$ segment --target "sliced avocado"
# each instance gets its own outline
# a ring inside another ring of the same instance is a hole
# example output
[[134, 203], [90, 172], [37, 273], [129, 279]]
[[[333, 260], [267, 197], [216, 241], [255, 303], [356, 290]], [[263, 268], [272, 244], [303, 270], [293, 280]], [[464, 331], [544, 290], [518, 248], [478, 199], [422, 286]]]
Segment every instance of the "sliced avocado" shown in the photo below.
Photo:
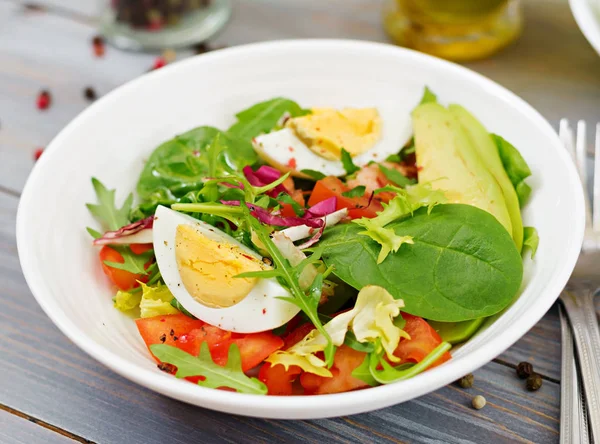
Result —
[[443, 340], [452, 344], [456, 344], [464, 342], [472, 337], [480, 327], [486, 318], [482, 316], [482, 318], [459, 322], [450, 322], [428, 321], [429, 324], [436, 330]]
[[521, 250], [523, 242], [523, 225], [520, 208], [519, 199], [514, 187], [506, 172], [493, 139], [484, 126], [470, 113], [466, 109], [459, 105], [451, 105], [447, 108], [458, 120], [465, 131], [471, 142], [471, 146], [475, 147], [480, 157], [501, 188], [512, 225], [512, 236], [518, 250]]
[[429, 182], [433, 188], [443, 190], [449, 202], [472, 205], [491, 213], [512, 235], [513, 229], [502, 191], [497, 181], [485, 165], [466, 132], [453, 113], [437, 103], [426, 103], [416, 107], [412, 114], [417, 164], [419, 168], [419, 183]]

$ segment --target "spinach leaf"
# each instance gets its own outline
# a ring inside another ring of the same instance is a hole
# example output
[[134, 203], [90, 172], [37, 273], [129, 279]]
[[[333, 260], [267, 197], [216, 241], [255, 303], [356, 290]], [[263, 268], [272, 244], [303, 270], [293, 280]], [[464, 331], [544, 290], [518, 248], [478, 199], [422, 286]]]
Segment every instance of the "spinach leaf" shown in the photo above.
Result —
[[416, 182], [414, 179], [410, 179], [406, 177], [401, 173], [395, 169], [385, 167], [383, 164], [378, 164], [380, 170], [381, 170], [388, 180], [399, 186], [404, 187], [408, 185], [413, 184]]
[[385, 226], [402, 236], [412, 236], [414, 244], [406, 244], [379, 265], [377, 261], [380, 245], [369, 237], [358, 235], [362, 228], [356, 224], [343, 224], [326, 229], [320, 244], [324, 248], [322, 257], [327, 266], [334, 266], [334, 275], [355, 288], [360, 289], [367, 285], [377, 285], [385, 288], [396, 298], [402, 298], [407, 306], [402, 310], [431, 320], [457, 322], [495, 314], [507, 306], [516, 295], [522, 280], [522, 260], [508, 232], [491, 214], [472, 206], [459, 204], [445, 204], [434, 207], [429, 215], [426, 207], [415, 211], [414, 216], [393, 222]]
[[347, 175], [351, 175], [360, 170], [360, 168], [355, 165], [349, 152], [342, 148], [341, 153], [341, 159], [343, 166], [344, 170], [345, 170]]
[[190, 191], [201, 188], [203, 179], [207, 177], [212, 173], [220, 174], [229, 170], [241, 170], [244, 166], [254, 164], [258, 158], [251, 145], [250, 141], [245, 141], [234, 136], [224, 133], [213, 127], [204, 126], [196, 128], [178, 136], [162, 144], [154, 150], [147, 162], [138, 180], [137, 191], [142, 201], [158, 200], [163, 202], [172, 201]]
[[292, 117], [297, 117], [308, 113], [297, 104], [297, 103], [289, 99], [283, 98], [276, 98], [256, 104], [251, 107], [236, 114], [237, 122], [228, 129], [228, 134], [234, 135], [243, 140], [248, 141], [261, 134], [270, 132], [278, 125], [281, 118], [286, 114]]
[[366, 191], [366, 187], [361, 185], [360, 185], [353, 188], [348, 191], [342, 193], [343, 196], [351, 198], [360, 197], [364, 195]]
[[518, 150], [510, 143], [501, 137], [495, 134], [490, 134], [497, 147], [504, 168], [516, 191], [521, 208], [524, 205], [531, 193], [531, 188], [524, 180], [532, 174], [530, 169]]
[[537, 251], [539, 244], [539, 236], [536, 228], [532, 227], [524, 227], [524, 231], [523, 252], [527, 248], [529, 248], [531, 252], [531, 258], [533, 259]]
[[193, 376], [201, 376], [205, 378], [198, 381], [198, 385], [211, 388], [226, 387], [234, 389], [240, 393], [267, 395], [267, 386], [256, 378], [246, 376], [242, 370], [240, 350], [236, 344], [229, 345], [227, 364], [223, 366], [214, 363], [206, 342], [202, 342], [198, 357], [191, 355], [175, 347], [164, 344], [154, 344], [150, 346], [151, 353], [162, 362], [168, 363], [177, 367], [176, 378], [182, 378]]

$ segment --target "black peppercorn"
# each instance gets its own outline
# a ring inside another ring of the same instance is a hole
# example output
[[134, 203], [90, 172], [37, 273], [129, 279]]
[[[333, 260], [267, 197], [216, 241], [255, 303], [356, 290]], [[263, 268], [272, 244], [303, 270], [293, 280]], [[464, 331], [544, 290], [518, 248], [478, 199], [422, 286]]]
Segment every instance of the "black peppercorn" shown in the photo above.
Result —
[[471, 388], [473, 385], [474, 380], [474, 376], [472, 374], [468, 374], [457, 380], [457, 384], [462, 388]]
[[542, 384], [542, 380], [541, 376], [535, 373], [533, 373], [527, 378], [526, 382], [526, 386], [527, 390], [531, 391], [535, 391], [541, 388]]
[[527, 362], [522, 362], [520, 363], [519, 363], [516, 370], [517, 374], [520, 379], [525, 379], [529, 377], [529, 376], [533, 374], [533, 365]]

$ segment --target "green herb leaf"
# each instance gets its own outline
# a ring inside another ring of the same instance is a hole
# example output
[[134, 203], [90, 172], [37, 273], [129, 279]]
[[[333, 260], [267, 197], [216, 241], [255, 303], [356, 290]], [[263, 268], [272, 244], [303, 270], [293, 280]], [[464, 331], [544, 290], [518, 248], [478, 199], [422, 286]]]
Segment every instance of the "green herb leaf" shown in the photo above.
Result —
[[206, 342], [202, 342], [199, 355], [196, 357], [175, 347], [164, 344], [154, 344], [149, 347], [154, 356], [162, 362], [171, 364], [177, 367], [176, 378], [182, 378], [193, 376], [203, 376], [204, 380], [198, 381], [198, 385], [210, 388], [229, 387], [240, 393], [267, 395], [267, 386], [256, 378], [246, 376], [242, 370], [240, 352], [236, 344], [232, 344], [229, 349], [227, 364], [223, 367], [215, 364], [211, 356]]
[[397, 235], [412, 237], [414, 244], [405, 245], [380, 264], [376, 262], [381, 245], [366, 236], [358, 235], [362, 228], [354, 223], [335, 226], [327, 229], [319, 243], [324, 248], [323, 259], [327, 266], [335, 266], [334, 275], [358, 290], [368, 285], [377, 285], [387, 289], [395, 299], [403, 299], [406, 305], [403, 311], [432, 320], [451, 322], [457, 322], [492, 315], [505, 308], [513, 299], [520, 287], [523, 274], [522, 260], [510, 235], [492, 214], [472, 206], [459, 204], [436, 205], [429, 215], [426, 208], [416, 210], [413, 216], [392, 222], [385, 227], [393, 230]]
[[432, 103], [430, 102], [437, 103], [437, 95], [432, 92], [429, 88], [429, 87], [425, 86], [424, 92], [419, 104]]
[[524, 227], [524, 235], [523, 248], [522, 252], [526, 251], [527, 248], [529, 248], [531, 252], [531, 259], [533, 259], [537, 251], [539, 244], [539, 236], [536, 228], [532, 227]]
[[357, 340], [355, 334], [349, 329], [344, 340], [344, 344], [348, 346], [357, 351], [362, 352], [368, 353], [373, 352], [375, 348], [373, 343], [367, 342], [362, 343]]
[[290, 204], [295, 214], [301, 217], [305, 215], [305, 209], [288, 194], [286, 193], [280, 193], [278, 197], [277, 195], [277, 200], [282, 203]]
[[118, 251], [122, 256], [125, 262], [121, 263], [120, 262], [104, 261], [104, 264], [112, 268], [124, 270], [134, 274], [147, 275], [147, 270], [145, 269], [145, 265], [154, 255], [153, 249], [138, 255], [134, 254], [129, 247], [119, 246], [112, 246], [112, 248]]
[[251, 107], [236, 114], [237, 122], [229, 128], [227, 132], [240, 138], [240, 139], [249, 141], [253, 138], [261, 134], [270, 132], [277, 126], [280, 120], [286, 113], [293, 117], [297, 117], [306, 114], [306, 111], [301, 108], [297, 103], [289, 99], [283, 98], [276, 98], [256, 104]]
[[402, 159], [399, 154], [391, 154], [393, 155], [389, 155], [386, 159], [386, 162], [390, 162], [399, 163], [403, 160]]
[[114, 231], [130, 223], [129, 214], [133, 200], [133, 194], [129, 194], [121, 208], [117, 209], [115, 205], [115, 190], [108, 190], [97, 178], [92, 178], [92, 182], [97, 198], [98, 204], [86, 204], [86, 206], [91, 213], [95, 217], [110, 231]]
[[360, 197], [364, 196], [364, 195], [366, 191], [366, 187], [361, 185], [355, 187], [348, 191], [342, 193], [343, 196], [351, 198]]
[[369, 355], [369, 369], [372, 377], [378, 382], [382, 384], [387, 384], [402, 380], [409, 379], [424, 371], [437, 361], [445, 353], [451, 348], [451, 344], [446, 342], [442, 342], [421, 361], [416, 364], [402, 364], [395, 367], [388, 363], [383, 357], [383, 350], [379, 352], [374, 352]]
[[495, 143], [503, 165], [506, 172], [516, 191], [519, 201], [521, 207], [525, 204], [531, 193], [531, 188], [524, 180], [531, 175], [531, 171], [526, 162], [517, 149], [510, 143], [500, 136], [495, 134], [490, 134]]
[[87, 232], [95, 239], [101, 238], [103, 234], [89, 227], [86, 227]]
[[170, 302], [171, 306], [178, 310], [182, 313], [191, 318], [195, 319], [197, 318], [193, 315], [184, 307], [179, 302], [174, 296], [173, 298]]
[[304, 169], [299, 171], [315, 180], [320, 180], [326, 177], [326, 175], [319, 171], [308, 169]]
[[342, 147], [341, 154], [341, 159], [343, 166], [344, 170], [346, 171], [346, 175], [350, 175], [360, 170], [360, 168], [355, 165], [350, 154], [343, 148]]
[[383, 173], [386, 177], [389, 180], [395, 184], [402, 187], [416, 183], [415, 179], [410, 179], [406, 177], [396, 169], [388, 168], [381, 164], [379, 164], [379, 168]]
[[370, 355], [367, 354], [364, 359], [362, 363], [352, 371], [351, 375], [356, 378], [366, 383], [370, 386], [374, 387], [380, 385], [377, 381], [372, 375], [369, 367], [370, 361]]

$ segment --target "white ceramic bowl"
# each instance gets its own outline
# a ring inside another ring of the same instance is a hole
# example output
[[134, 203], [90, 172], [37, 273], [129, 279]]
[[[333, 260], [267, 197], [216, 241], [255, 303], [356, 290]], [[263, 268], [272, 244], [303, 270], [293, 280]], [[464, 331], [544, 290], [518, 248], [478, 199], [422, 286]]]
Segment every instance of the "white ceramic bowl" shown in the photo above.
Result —
[[[22, 195], [17, 220], [18, 249], [25, 277], [39, 304], [62, 331], [83, 350], [119, 374], [160, 393], [199, 406], [237, 414], [274, 418], [316, 418], [359, 413], [399, 403], [435, 390], [486, 364], [525, 334], [552, 305], [573, 270], [582, 243], [584, 214], [582, 191], [576, 171], [551, 126], [523, 100], [488, 79], [459, 66], [426, 55], [388, 45], [354, 41], [308, 40], [265, 43], [232, 48], [189, 59], [146, 75], [115, 90], [82, 113], [55, 138], [33, 170]], [[93, 175], [118, 192], [119, 202], [133, 189], [145, 158], [159, 143], [197, 125], [212, 125], [226, 129], [234, 120], [234, 113], [254, 103], [276, 96], [288, 96], [304, 106], [396, 106], [407, 113], [419, 99], [425, 85], [429, 85], [443, 102], [456, 102], [468, 107], [488, 128], [516, 144], [531, 167], [533, 194], [523, 213], [526, 224], [536, 226], [542, 239], [535, 261], [526, 260], [522, 293], [512, 306], [463, 347], [455, 351], [451, 362], [404, 382], [348, 393], [310, 397], [263, 397], [202, 388], [158, 371], [132, 321], [111, 306], [111, 289], [98, 264], [97, 254], [84, 227], [97, 225], [83, 204], [95, 200], [90, 180]]]
[[596, 51], [600, 54], [600, 0], [569, 0], [570, 6], [575, 19], [579, 27], [586, 38]]

